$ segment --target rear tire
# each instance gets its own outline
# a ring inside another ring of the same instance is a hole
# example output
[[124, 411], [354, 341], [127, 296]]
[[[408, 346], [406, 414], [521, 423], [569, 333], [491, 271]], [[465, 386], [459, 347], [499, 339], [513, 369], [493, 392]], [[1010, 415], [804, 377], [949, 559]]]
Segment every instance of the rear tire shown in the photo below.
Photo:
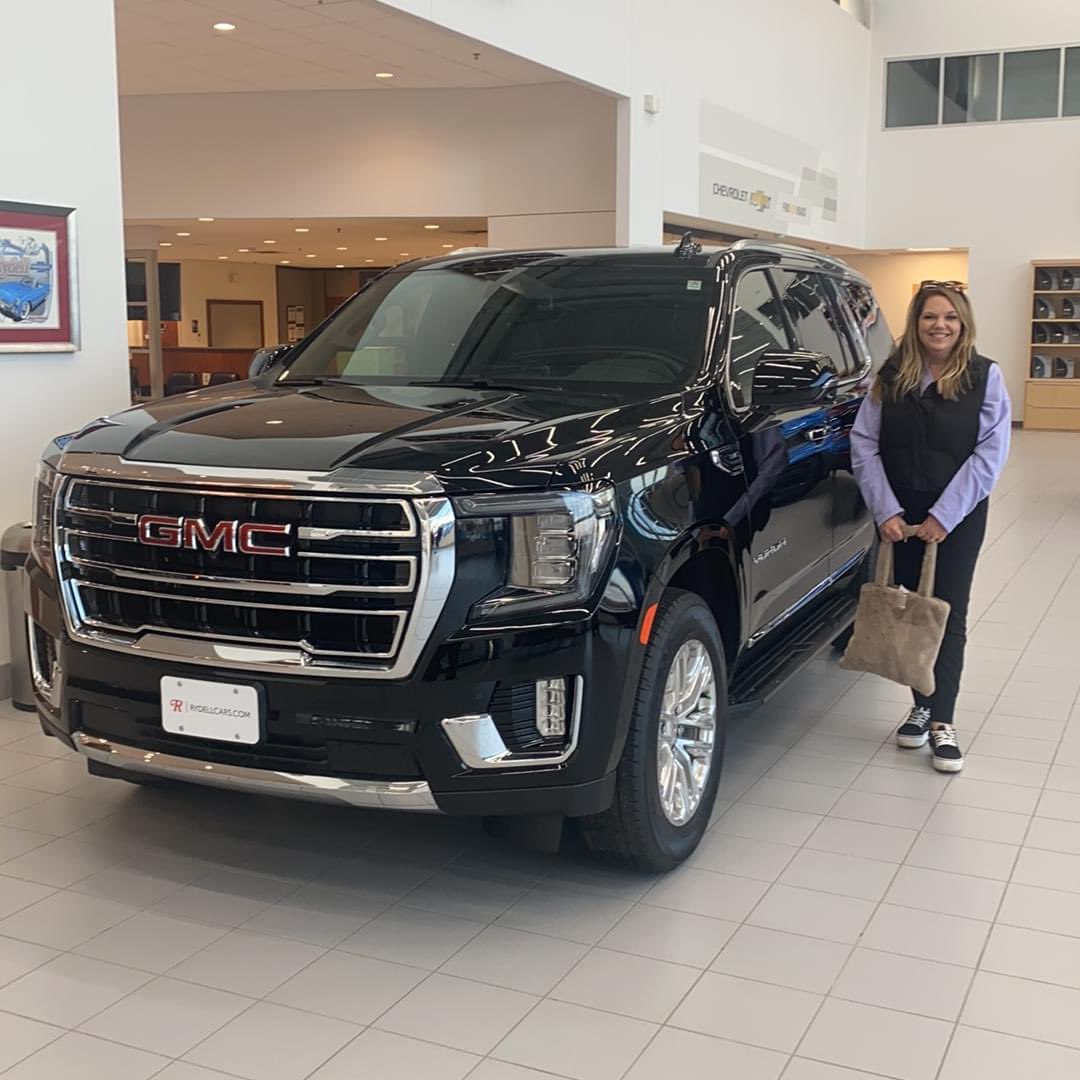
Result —
[[682, 863], [697, 847], [709, 825], [721, 773], [727, 714], [727, 680], [722, 639], [710, 609], [697, 594], [669, 589], [661, 601], [643, 663], [626, 743], [617, 771], [616, 792], [609, 810], [580, 820], [581, 833], [588, 847], [607, 861], [648, 873], [664, 873]]

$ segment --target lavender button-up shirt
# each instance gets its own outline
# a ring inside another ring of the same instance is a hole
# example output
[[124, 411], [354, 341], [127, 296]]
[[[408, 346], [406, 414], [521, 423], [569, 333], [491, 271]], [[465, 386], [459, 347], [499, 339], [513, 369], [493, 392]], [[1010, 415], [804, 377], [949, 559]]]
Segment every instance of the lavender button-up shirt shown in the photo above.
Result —
[[[1004, 467], [1008, 455], [1011, 432], [1011, 405], [999, 366], [991, 363], [988, 373], [984, 399], [979, 416], [979, 428], [976, 447], [929, 512], [948, 532], [952, 532], [993, 489]], [[904, 512], [887, 478], [880, 454], [881, 405], [868, 394], [860, 407], [851, 435], [851, 454], [854, 474], [862, 495], [878, 525]], [[928, 367], [924, 367], [920, 388], [923, 393], [934, 380]]]

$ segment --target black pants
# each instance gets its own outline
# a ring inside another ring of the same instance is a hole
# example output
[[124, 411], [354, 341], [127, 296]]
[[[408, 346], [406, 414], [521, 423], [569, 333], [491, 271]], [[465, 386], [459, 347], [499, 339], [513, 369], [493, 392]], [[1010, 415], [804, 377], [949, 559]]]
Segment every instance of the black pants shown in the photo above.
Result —
[[[913, 691], [915, 704], [931, 709], [932, 723], [952, 724], [963, 669], [969, 601], [974, 572], [985, 534], [988, 504], [984, 499], [972, 512], [939, 546], [936, 572], [935, 595], [949, 602], [951, 608], [941, 649], [935, 667], [935, 693], [929, 697]], [[912, 590], [917, 589], [925, 546], [922, 541], [912, 539], [895, 546], [895, 582]], [[924, 493], [896, 492], [905, 509], [905, 519], [912, 524], [922, 523], [937, 497]]]

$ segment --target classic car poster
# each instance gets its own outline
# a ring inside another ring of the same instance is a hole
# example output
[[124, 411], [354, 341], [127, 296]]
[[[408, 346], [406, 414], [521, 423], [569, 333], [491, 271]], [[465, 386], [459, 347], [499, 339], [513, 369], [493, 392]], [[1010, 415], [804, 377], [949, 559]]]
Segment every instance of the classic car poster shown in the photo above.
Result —
[[0, 201], [0, 352], [73, 351], [77, 348], [77, 327], [74, 273], [74, 212], [68, 208]]

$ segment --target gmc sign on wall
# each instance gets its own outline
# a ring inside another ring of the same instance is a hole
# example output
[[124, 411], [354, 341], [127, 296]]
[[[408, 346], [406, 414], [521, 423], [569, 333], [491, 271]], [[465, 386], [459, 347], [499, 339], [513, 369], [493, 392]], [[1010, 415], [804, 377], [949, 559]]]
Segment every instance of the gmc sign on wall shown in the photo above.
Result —
[[257, 535], [284, 537], [290, 536], [292, 525], [280, 524], [222, 520], [209, 528], [203, 519], [162, 515], [145, 514], [138, 517], [138, 541], [146, 545], [178, 549], [200, 549], [210, 552], [222, 551], [231, 554], [285, 557], [290, 555], [289, 545], [276, 545], [256, 542]]

